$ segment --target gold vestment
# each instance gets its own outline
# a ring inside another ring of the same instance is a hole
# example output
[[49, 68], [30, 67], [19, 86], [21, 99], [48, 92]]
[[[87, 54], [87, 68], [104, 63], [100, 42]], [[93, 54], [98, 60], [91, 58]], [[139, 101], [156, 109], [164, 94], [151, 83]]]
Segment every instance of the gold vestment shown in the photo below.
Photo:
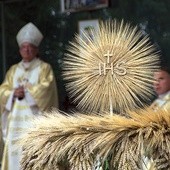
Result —
[[[29, 72], [38, 67], [40, 68], [38, 72], [38, 74], [37, 83], [33, 84], [29, 83], [26, 83], [25, 85], [26, 89], [34, 99], [39, 111], [45, 111], [53, 107], [56, 108], [58, 107], [58, 100], [56, 84], [55, 78], [52, 69], [50, 65], [42, 61], [43, 60], [36, 59], [36, 61], [32, 63], [30, 67], [26, 69], [22, 66], [22, 61], [19, 63], [12, 66], [7, 73], [4, 82], [1, 84], [0, 89], [0, 110], [1, 114], [5, 112], [6, 110], [6, 104], [11, 94], [14, 90], [15, 86], [14, 85], [14, 81], [16, 82], [16, 80], [14, 80], [15, 75], [17, 69], [20, 69], [23, 75], [29, 75]], [[7, 150], [8, 146], [6, 144], [4, 151], [2, 165], [2, 170], [8, 170]], [[10, 121], [10, 117], [6, 123], [8, 127]], [[10, 116], [10, 111], [11, 113], [13, 109], [12, 107], [11, 110], [8, 110]], [[30, 75], [34, 77], [36, 77], [37, 75]], [[28, 78], [27, 82], [29, 82], [29, 76], [27, 76]], [[16, 103], [14, 99], [13, 104]]]

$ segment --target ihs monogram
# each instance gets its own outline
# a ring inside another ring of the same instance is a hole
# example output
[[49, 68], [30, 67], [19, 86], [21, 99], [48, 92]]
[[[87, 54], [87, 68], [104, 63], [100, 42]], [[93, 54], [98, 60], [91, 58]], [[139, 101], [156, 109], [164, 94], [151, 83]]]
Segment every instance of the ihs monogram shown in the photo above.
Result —
[[110, 63], [110, 57], [111, 57], [114, 55], [109, 52], [109, 49], [105, 55], [104, 53], [104, 57], [108, 57], [105, 59], [107, 60], [106, 63], [99, 63], [99, 75], [106, 75], [106, 74], [110, 69], [111, 71], [112, 76], [114, 73], [115, 73], [121, 76], [126, 75], [127, 73], [125, 66], [124, 68], [125, 63], [123, 61], [119, 62], [118, 62], [115, 64], [114, 65], [111, 61]]

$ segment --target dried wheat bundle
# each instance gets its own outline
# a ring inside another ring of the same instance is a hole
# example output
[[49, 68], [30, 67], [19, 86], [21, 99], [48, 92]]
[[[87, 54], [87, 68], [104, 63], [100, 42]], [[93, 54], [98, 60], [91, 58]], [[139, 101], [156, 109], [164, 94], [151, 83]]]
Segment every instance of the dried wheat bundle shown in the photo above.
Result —
[[140, 123], [144, 123], [143, 124], [142, 134], [144, 142], [144, 147], [145, 153], [148, 157], [153, 159], [155, 164], [155, 169], [158, 170], [166, 170], [170, 169], [170, 143], [170, 115], [169, 111], [160, 110], [156, 111], [148, 110], [147, 112], [139, 113], [141, 114], [132, 113], [131, 115], [134, 120]]
[[79, 170], [91, 170], [96, 159], [96, 155], [102, 158], [101, 162], [107, 159], [110, 163], [110, 168], [112, 169], [116, 168], [119, 170], [129, 170], [127, 169], [135, 170], [142, 169], [143, 164], [142, 157], [147, 157], [154, 160], [156, 167], [161, 170], [170, 168], [169, 159], [170, 161], [170, 114], [165, 111], [152, 112], [154, 111], [147, 109], [137, 113], [135, 112], [130, 113], [130, 118], [117, 115], [110, 116], [105, 114], [101, 116], [97, 115], [86, 115], [76, 114], [72, 116], [56, 113], [47, 117], [37, 120], [35, 128], [31, 131], [22, 143], [24, 144], [24, 148], [22, 163], [22, 169], [27, 170], [35, 169], [40, 170], [46, 167], [51, 170], [57, 169], [58, 165], [64, 164], [68, 161], [69, 166], [70, 169]]
[[115, 112], [122, 113], [128, 110], [133, 110], [138, 107], [137, 103], [144, 104], [140, 101], [150, 98], [152, 92], [151, 88], [153, 79], [153, 72], [157, 68], [159, 55], [154, 45], [150, 41], [148, 35], [143, 35], [141, 31], [127, 23], [115, 21], [111, 21], [101, 22], [99, 26], [99, 31], [95, 33], [93, 29], [90, 35], [84, 32], [83, 36], [77, 35], [74, 40], [70, 44], [64, 57], [63, 76], [67, 83], [66, 87], [69, 93], [71, 98], [74, 98], [74, 102], [78, 103], [78, 107], [87, 111], [110, 111], [114, 110]]

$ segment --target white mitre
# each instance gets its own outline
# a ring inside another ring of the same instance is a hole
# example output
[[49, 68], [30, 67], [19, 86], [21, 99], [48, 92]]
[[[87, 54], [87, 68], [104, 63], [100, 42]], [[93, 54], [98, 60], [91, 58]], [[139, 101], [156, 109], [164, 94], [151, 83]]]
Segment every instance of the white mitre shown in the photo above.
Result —
[[39, 30], [34, 24], [30, 22], [30, 23], [27, 24], [21, 28], [16, 37], [17, 41], [19, 46], [21, 46], [22, 43], [27, 42], [32, 44], [36, 46], [37, 48], [41, 42], [43, 38], [43, 36], [41, 32]]

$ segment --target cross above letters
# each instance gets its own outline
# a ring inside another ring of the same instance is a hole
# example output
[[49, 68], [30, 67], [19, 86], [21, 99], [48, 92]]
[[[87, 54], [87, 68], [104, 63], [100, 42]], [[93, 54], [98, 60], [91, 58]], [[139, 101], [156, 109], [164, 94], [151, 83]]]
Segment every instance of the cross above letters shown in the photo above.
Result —
[[110, 57], [114, 56], [113, 55], [113, 54], [109, 52], [109, 49], [105, 55], [104, 53], [104, 57], [107, 57], [107, 63], [110, 63]]

